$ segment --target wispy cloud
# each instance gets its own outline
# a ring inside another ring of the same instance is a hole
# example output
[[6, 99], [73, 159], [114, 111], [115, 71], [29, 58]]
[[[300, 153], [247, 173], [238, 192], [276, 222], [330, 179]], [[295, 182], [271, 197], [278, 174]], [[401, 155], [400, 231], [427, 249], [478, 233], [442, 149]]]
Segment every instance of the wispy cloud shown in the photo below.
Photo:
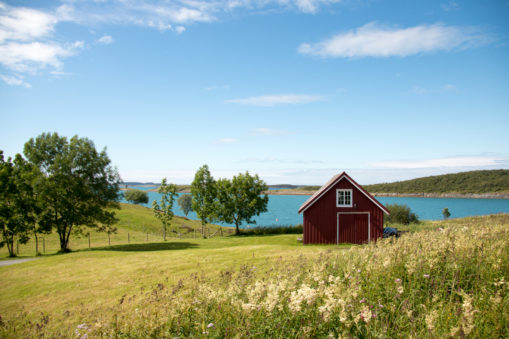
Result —
[[455, 11], [459, 9], [460, 7], [459, 3], [455, 1], [450, 1], [447, 3], [441, 5], [443, 6], [441, 6], [444, 11]]
[[324, 163], [323, 161], [319, 160], [309, 160], [287, 159], [283, 159], [274, 157], [270, 157], [260, 158], [253, 157], [251, 158], [247, 158], [240, 161], [242, 163], [246, 162], [251, 163], [270, 163], [291, 164], [320, 164]]
[[[67, 6], [63, 5], [51, 12], [22, 7], [13, 7], [0, 2], [0, 64], [7, 68], [19, 73], [29, 72], [34, 73], [42, 69], [50, 67], [59, 70], [63, 67], [62, 59], [68, 57], [77, 53], [84, 45], [84, 41], [78, 41], [66, 43], [62, 43], [51, 40], [52, 35], [58, 22], [68, 21], [70, 12]], [[9, 76], [12, 80], [14, 76]]]
[[474, 47], [491, 42], [493, 39], [473, 28], [449, 26], [443, 24], [423, 25], [405, 28], [398, 28], [381, 26], [375, 23], [370, 23], [357, 29], [338, 34], [329, 39], [314, 44], [304, 43], [299, 46], [298, 51], [302, 54], [323, 57], [354, 58], [359, 57], [389, 57], [396, 56], [403, 57], [416, 54], [427, 53], [443, 50], [454, 50]]
[[19, 77], [15, 76], [0, 75], [0, 77], [3, 81], [9, 85], [16, 86], [22, 86], [26, 88], [30, 88], [32, 87], [31, 84], [28, 83], [24, 81], [22, 77], [18, 76]]
[[445, 84], [442, 88], [441, 92], [458, 92], [458, 90], [457, 86], [456, 86], [452, 84]]
[[111, 36], [107, 35], [103, 35], [102, 37], [96, 40], [97, 43], [106, 45], [110, 44], [114, 42], [114, 40]]
[[311, 95], [285, 94], [281, 94], [279, 95], [267, 95], [236, 99], [227, 100], [226, 103], [231, 103], [254, 106], [269, 107], [277, 105], [290, 104], [305, 104], [313, 102], [325, 100], [323, 96]]
[[202, 89], [206, 91], [222, 90], [226, 90], [230, 88], [230, 86], [228, 85], [215, 85], [213, 86], [208, 86]]
[[254, 134], [271, 136], [274, 135], [284, 135], [289, 134], [292, 132], [282, 130], [278, 130], [269, 128], [254, 128], [251, 130]]
[[238, 142], [238, 139], [232, 138], [220, 138], [215, 141], [215, 143], [220, 144], [230, 144]]
[[491, 166], [500, 166], [509, 164], [509, 157], [499, 156], [466, 156], [462, 157], [452, 157], [422, 160], [385, 161], [373, 163], [372, 166], [381, 168], [402, 169], [440, 168], [456, 168], [473, 167], [477, 168]]

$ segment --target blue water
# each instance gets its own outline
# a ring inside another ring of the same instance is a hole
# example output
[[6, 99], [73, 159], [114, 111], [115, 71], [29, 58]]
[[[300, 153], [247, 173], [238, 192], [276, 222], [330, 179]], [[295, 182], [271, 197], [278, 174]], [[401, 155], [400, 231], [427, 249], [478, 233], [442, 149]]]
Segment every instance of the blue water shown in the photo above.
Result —
[[[443, 218], [442, 214], [443, 208], [448, 208], [452, 218], [499, 213], [509, 213], [509, 199], [470, 199], [448, 198], [427, 198], [405, 197], [378, 197], [377, 200], [384, 204], [404, 204], [410, 207], [412, 212], [416, 213], [421, 220], [438, 220]], [[268, 211], [254, 218], [257, 226], [288, 225], [302, 224], [302, 216], [297, 213], [299, 207], [310, 197], [307, 195], [269, 195]], [[152, 207], [152, 201], [156, 199], [160, 200], [160, 194], [156, 192], [147, 192], [149, 197], [149, 203], [143, 205], [148, 207]], [[183, 212], [179, 208], [175, 200], [175, 205], [173, 209], [175, 215], [184, 216]], [[194, 212], [190, 212], [187, 218], [198, 219]], [[230, 224], [218, 223], [225, 226], [234, 226]], [[127, 202], [122, 199], [121, 202]]]

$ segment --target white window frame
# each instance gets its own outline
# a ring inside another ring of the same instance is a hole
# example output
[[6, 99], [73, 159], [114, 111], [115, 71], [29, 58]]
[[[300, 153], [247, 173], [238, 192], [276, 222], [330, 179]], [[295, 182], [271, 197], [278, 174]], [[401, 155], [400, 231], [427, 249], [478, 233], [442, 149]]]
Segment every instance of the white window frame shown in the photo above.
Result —
[[[337, 189], [336, 192], [336, 207], [353, 207], [353, 190], [351, 189]], [[350, 192], [350, 204], [346, 205], [347, 204], [339, 205], [339, 192]]]

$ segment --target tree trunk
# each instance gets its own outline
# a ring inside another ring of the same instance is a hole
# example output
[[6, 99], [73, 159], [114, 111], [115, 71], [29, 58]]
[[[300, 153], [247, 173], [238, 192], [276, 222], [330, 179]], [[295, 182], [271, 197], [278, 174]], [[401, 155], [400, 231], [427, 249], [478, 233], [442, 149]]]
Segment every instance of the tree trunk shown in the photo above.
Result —
[[163, 225], [163, 241], [166, 241], [166, 225]]
[[16, 257], [16, 254], [14, 252], [14, 237], [11, 238], [6, 240], [7, 247], [8, 249], [9, 257]]
[[34, 232], [35, 241], [36, 249], [35, 251], [36, 253], [37, 256], [39, 254], [38, 243], [38, 239], [37, 234], [38, 233]]
[[239, 235], [240, 234], [239, 225], [238, 221], [237, 220], [235, 224], [236, 226], [236, 233], [234, 234]]
[[202, 238], [205, 239], [205, 224], [202, 220], [202, 228], [201, 232], [202, 234]]
[[110, 237], [110, 233], [108, 233], [108, 245], [111, 246]]

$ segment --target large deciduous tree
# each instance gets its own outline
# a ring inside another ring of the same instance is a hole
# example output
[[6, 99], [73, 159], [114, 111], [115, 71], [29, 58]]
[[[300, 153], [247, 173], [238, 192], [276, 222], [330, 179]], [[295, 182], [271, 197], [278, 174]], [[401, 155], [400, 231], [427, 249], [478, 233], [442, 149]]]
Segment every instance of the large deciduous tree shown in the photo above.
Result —
[[196, 173], [193, 181], [191, 185], [192, 204], [192, 208], [201, 220], [202, 227], [201, 231], [203, 239], [205, 237], [205, 226], [208, 222], [212, 222], [216, 216], [216, 183], [209, 170], [208, 165], [203, 165]]
[[153, 205], [154, 215], [160, 220], [162, 224], [163, 236], [163, 240], [166, 241], [166, 232], [168, 225], [169, 227], [174, 216], [173, 209], [174, 200], [177, 195], [177, 185], [170, 183], [169, 185], [166, 178], [163, 178], [160, 186], [158, 189], [158, 193], [162, 194], [161, 199], [159, 204], [156, 200], [153, 201]]
[[38, 187], [43, 210], [39, 223], [43, 225], [50, 225], [57, 231], [60, 241], [60, 250], [64, 252], [69, 251], [69, 241], [71, 232], [82, 233], [82, 226], [95, 227], [100, 223], [108, 223], [111, 219], [110, 208], [119, 208], [118, 197], [120, 178], [116, 169], [111, 166], [111, 162], [104, 149], [99, 153], [91, 140], [75, 136], [69, 139], [60, 136], [56, 133], [44, 133], [37, 137], [31, 139], [24, 145], [24, 153], [29, 162], [38, 167], [43, 177]]
[[267, 195], [262, 195], [268, 188], [264, 181], [259, 178], [258, 175], [252, 176], [247, 172], [244, 174], [240, 173], [231, 180], [225, 179], [221, 179], [217, 181], [217, 200], [218, 204], [217, 211], [219, 219], [224, 222], [236, 224], [236, 234], [239, 235], [239, 227], [244, 220], [247, 223], [257, 223], [251, 217], [267, 211], [267, 204], [269, 199]]

